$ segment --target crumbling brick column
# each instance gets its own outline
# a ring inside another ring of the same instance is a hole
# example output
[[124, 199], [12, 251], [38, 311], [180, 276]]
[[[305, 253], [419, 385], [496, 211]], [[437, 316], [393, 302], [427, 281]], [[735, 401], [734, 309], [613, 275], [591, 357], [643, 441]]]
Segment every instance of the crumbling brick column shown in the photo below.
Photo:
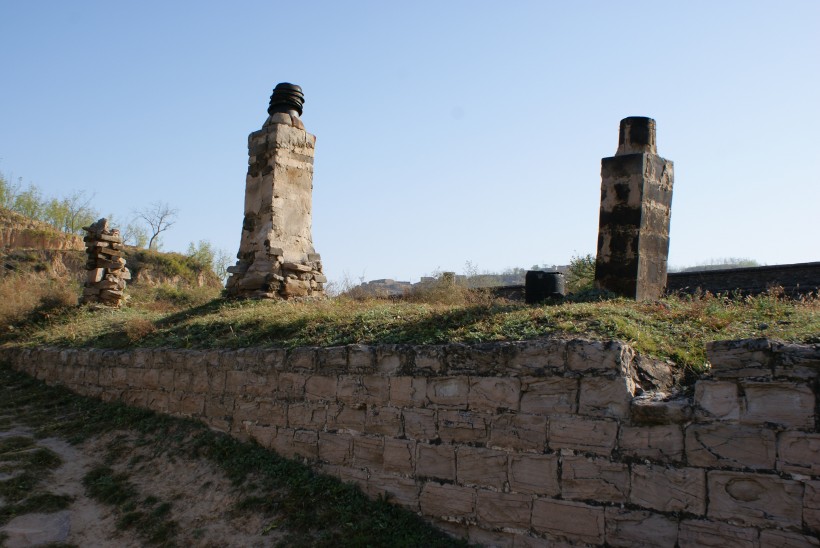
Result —
[[126, 266], [126, 261], [123, 255], [123, 243], [118, 229], [109, 229], [108, 220], [103, 218], [83, 229], [88, 233], [84, 239], [87, 256], [86, 268], [87, 272], [80, 304], [99, 303], [107, 306], [116, 307], [122, 306], [126, 300], [125, 292], [126, 281], [131, 279], [130, 271]]
[[274, 89], [268, 110], [269, 116], [261, 130], [251, 133], [249, 137], [249, 166], [246, 179], [245, 212], [237, 264], [227, 269], [231, 274], [225, 287], [229, 296], [251, 298], [274, 298], [285, 299], [323, 296], [326, 279], [322, 272], [321, 258], [315, 251], [312, 241], [312, 183], [315, 136], [306, 132], [300, 118], [304, 97], [300, 86], [282, 82]]
[[673, 177], [673, 162], [657, 156], [655, 119], [643, 117], [628, 117], [620, 122], [619, 145], [615, 156], [602, 159], [601, 175], [602, 179], [600, 214], [595, 279], [597, 287], [631, 299], [648, 300], [660, 298], [664, 292], [666, 284]]

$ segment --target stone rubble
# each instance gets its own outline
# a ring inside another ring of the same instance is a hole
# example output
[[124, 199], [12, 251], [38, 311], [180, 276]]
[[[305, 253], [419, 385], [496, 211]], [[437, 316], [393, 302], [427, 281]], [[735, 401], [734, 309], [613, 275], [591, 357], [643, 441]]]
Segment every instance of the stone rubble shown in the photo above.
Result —
[[124, 257], [124, 246], [118, 229], [110, 229], [107, 219], [103, 218], [87, 227], [83, 227], [87, 234], [84, 238], [87, 256], [86, 268], [87, 272], [80, 304], [96, 303], [112, 307], [122, 307], [128, 298], [125, 294], [126, 281], [132, 279]]

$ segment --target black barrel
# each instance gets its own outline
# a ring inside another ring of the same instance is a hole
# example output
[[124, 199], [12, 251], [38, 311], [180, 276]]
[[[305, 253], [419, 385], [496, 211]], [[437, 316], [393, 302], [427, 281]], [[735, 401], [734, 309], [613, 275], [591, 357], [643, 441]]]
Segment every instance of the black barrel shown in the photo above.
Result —
[[529, 304], [539, 303], [549, 298], [559, 298], [565, 296], [565, 283], [564, 276], [561, 272], [555, 271], [527, 271], [525, 278], [525, 301]]

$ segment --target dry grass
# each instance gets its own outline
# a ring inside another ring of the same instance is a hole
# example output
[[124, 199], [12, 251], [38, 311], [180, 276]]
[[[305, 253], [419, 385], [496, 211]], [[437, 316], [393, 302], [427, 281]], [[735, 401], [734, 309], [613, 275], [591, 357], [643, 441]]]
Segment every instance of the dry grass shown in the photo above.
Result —
[[79, 285], [75, 282], [51, 277], [44, 274], [31, 272], [27, 273], [12, 274], [0, 277], [0, 331], [4, 332], [15, 329], [18, 324], [26, 324], [46, 319], [62, 312], [67, 308], [78, 305]]

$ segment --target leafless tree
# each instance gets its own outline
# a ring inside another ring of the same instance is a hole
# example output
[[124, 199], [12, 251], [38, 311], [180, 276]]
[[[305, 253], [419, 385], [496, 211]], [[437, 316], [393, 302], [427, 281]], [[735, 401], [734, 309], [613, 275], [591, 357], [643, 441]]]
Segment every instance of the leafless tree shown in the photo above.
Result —
[[150, 228], [151, 235], [148, 244], [148, 249], [156, 249], [158, 246], [158, 239], [159, 234], [165, 231], [175, 224], [178, 211], [176, 208], [172, 208], [169, 203], [157, 201], [152, 203], [148, 206], [135, 212], [136, 217], [143, 220]]

